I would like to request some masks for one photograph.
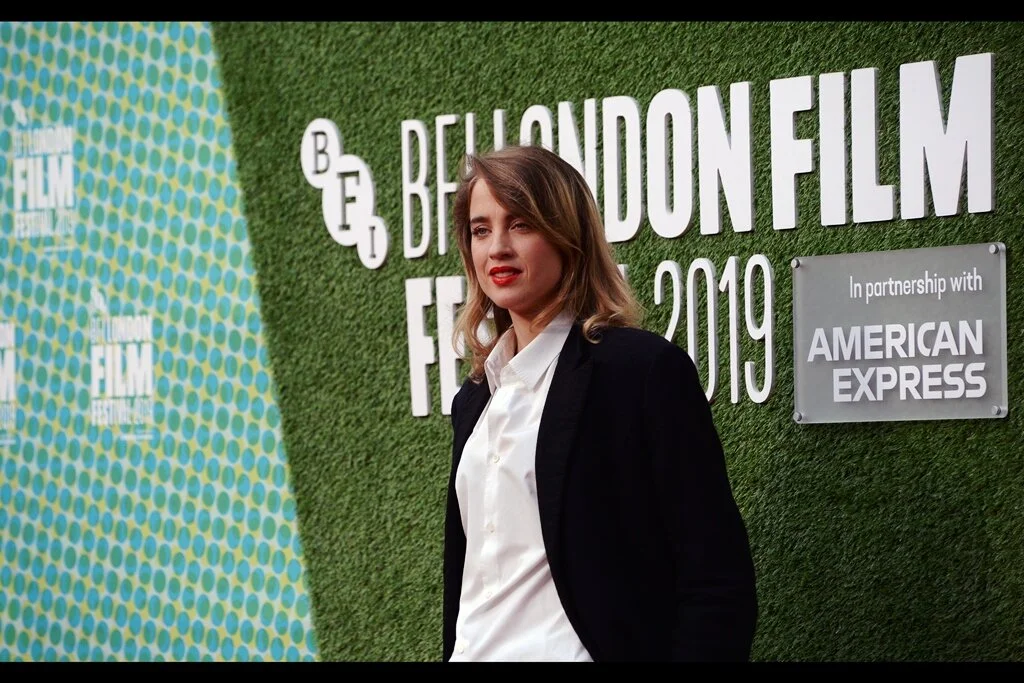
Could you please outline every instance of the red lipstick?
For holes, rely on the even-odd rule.
[[[498,266],[490,269],[489,274],[494,284],[498,286],[506,286],[514,282],[522,272],[509,266]]]

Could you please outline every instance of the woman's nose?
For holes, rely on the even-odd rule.
[[[511,252],[511,242],[507,231],[498,230],[494,232],[491,241],[489,254],[492,258],[507,255]]]

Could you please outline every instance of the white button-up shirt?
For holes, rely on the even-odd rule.
[[[467,543],[453,661],[592,661],[565,614],[552,579],[541,532],[536,483],[535,454],[539,423],[560,352],[573,323],[572,316],[563,312],[513,358],[514,330],[508,329],[485,361],[485,373],[492,395],[464,448],[456,476],[455,486]]]

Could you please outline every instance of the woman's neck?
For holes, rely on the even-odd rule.
[[[542,332],[546,324],[540,324],[537,320],[537,316],[523,317],[510,312],[515,340],[515,347],[513,355],[517,354],[521,351]]]

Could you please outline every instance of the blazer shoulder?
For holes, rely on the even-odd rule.
[[[678,354],[686,355],[684,350],[662,336],[650,331],[640,328],[611,327],[601,330],[600,339],[592,348],[594,358],[602,361],[623,362],[642,367],[648,366],[663,354],[673,355]]]
[[[481,382],[474,382],[468,375],[463,381],[459,389],[453,399],[453,406],[459,405],[460,407],[467,399],[467,397],[480,387],[481,383],[486,387],[486,380],[481,380]]]

